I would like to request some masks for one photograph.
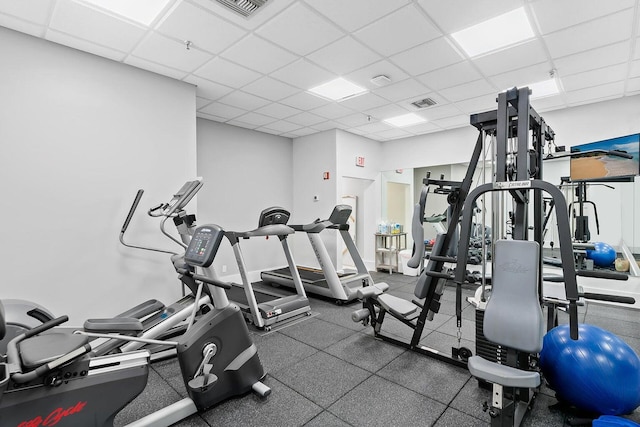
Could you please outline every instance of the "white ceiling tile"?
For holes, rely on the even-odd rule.
[[[89,42],[85,40],[76,38],[53,30],[48,30],[45,36],[45,39],[62,45],[71,47],[75,49],[90,53],[116,61],[122,61],[126,55],[125,53]]]
[[[236,43],[222,54],[222,56],[232,61],[256,71],[265,74],[269,73],[290,63],[297,59],[297,57],[283,49],[254,35],[250,35]]]
[[[420,111],[420,115],[431,121],[443,118],[450,117],[458,115],[463,114],[454,104],[448,104],[446,105],[429,107],[424,109],[416,110],[414,111]]]
[[[232,119],[234,120],[230,120],[226,123],[237,127],[239,127],[249,129],[255,129],[260,126],[255,124],[244,122],[237,119]]]
[[[450,0],[446,1],[436,0],[418,0],[418,3],[445,33],[451,33],[465,28],[513,10],[523,5],[522,0],[476,0],[472,1],[466,0]]]
[[[248,69],[239,65],[235,64],[220,57],[216,57],[195,71],[194,74],[215,82],[234,88],[239,88],[261,77],[259,73]]]
[[[429,91],[424,85],[413,79],[407,79],[400,82],[388,85],[372,91],[376,94],[384,98],[393,102],[397,102],[406,99],[420,96],[420,95],[428,93]]]
[[[385,130],[396,129],[395,127],[386,124],[382,122],[373,122],[365,125],[355,127],[353,128],[359,130],[366,133],[367,134],[385,131]]]
[[[434,123],[428,123],[424,123],[418,124],[410,127],[404,128],[409,132],[415,135],[418,135],[431,132],[440,131],[443,129]]]
[[[400,115],[407,114],[410,110],[399,105],[393,104],[383,106],[364,111],[368,115],[376,119],[381,120]]]
[[[135,56],[163,65],[176,69],[188,72],[192,71],[199,67],[211,58],[210,54],[204,52],[196,48],[186,49],[185,45],[174,40],[156,33],[152,33],[147,37],[136,47],[132,53]]]
[[[123,62],[132,66],[149,71],[176,79],[180,80],[185,77],[187,73],[183,71],[177,70],[161,65],[139,58],[131,56],[127,56]]]
[[[627,61],[629,57],[630,41],[622,42],[594,49],[589,50],[576,54],[554,59],[555,67],[561,76],[567,76],[573,74],[617,64]]]
[[[550,78],[550,65],[546,62],[493,76],[489,79],[501,92],[515,86],[518,87],[546,80]]]
[[[350,128],[346,130],[346,131],[352,134],[357,135],[363,136],[368,133],[367,132],[360,130],[359,130],[355,128]]]
[[[382,17],[407,4],[409,0],[350,0],[346,2],[343,0],[307,0],[308,4],[329,18],[329,19],[348,31],[354,31]]]
[[[631,35],[632,31],[633,10],[627,10],[607,16],[603,18],[597,19],[543,36],[548,49],[553,58],[557,58],[590,49],[610,44],[628,39]]]
[[[322,66],[339,75],[343,75],[382,59],[378,55],[361,43],[348,36],[341,39],[307,56],[308,59]]]
[[[354,111],[339,104],[334,102],[321,107],[315,109],[311,111],[313,113],[325,118],[330,119],[334,119],[348,115],[353,113]]]
[[[310,126],[310,127],[319,131],[324,131],[333,129],[337,129],[340,124],[332,121],[325,121],[327,122],[323,122]]]
[[[246,113],[246,111],[235,107],[215,102],[199,110],[202,113],[212,115],[218,117],[224,118],[226,120],[232,119]]]
[[[640,37],[635,40],[635,50],[633,55],[633,59],[640,59]]]
[[[370,89],[377,89],[379,86],[371,82],[372,78],[380,75],[384,75],[388,77],[392,83],[399,82],[408,78],[410,76],[398,67],[387,60],[383,60],[357,70],[344,76],[347,79],[355,83]]]
[[[470,114],[492,110],[497,109],[496,98],[495,93],[490,95],[486,95],[475,98],[465,100],[456,102],[455,106],[468,116]]]
[[[541,0],[530,3],[533,9],[540,27],[542,34],[546,34],[597,18],[621,10],[628,8],[633,7],[635,0],[602,1],[600,0],[564,0],[559,2],[554,0]]]
[[[289,132],[286,136],[293,137],[299,137],[317,133],[317,130],[311,128],[305,127],[306,128],[302,128]]]
[[[235,120],[253,125],[259,126],[263,126],[270,123],[274,123],[274,118],[253,112],[251,112],[238,117]]]
[[[440,38],[418,46],[406,51],[391,57],[392,62],[393,62],[413,76],[418,75],[441,68],[454,64],[463,60],[459,53],[453,47],[445,37]]]
[[[475,81],[442,90],[438,92],[450,101],[454,102],[458,102],[463,100],[470,99],[485,95],[493,95],[497,94],[496,88],[495,88],[485,80],[479,80]]]
[[[321,122],[326,121],[326,119],[315,114],[307,112],[303,112],[299,114],[297,114],[287,118],[287,121],[298,124],[302,126],[309,126],[317,124]]]
[[[387,104],[387,101],[379,96],[370,92],[357,96],[353,97],[341,102],[340,104],[345,107],[350,108],[357,111],[362,111],[370,109]]]
[[[267,127],[258,127],[254,129],[259,132],[266,133],[274,135],[279,135],[283,134],[283,131],[274,129],[271,129]]]
[[[293,131],[300,128],[301,126],[284,120],[280,120],[267,125],[262,128],[258,128],[257,130],[266,129],[276,131],[280,133],[284,133]]]
[[[266,105],[270,103],[269,101],[259,97],[240,91],[235,91],[220,99],[220,102],[240,108],[247,110],[253,110],[261,107]]]
[[[260,108],[255,110],[258,113],[262,114],[279,119],[283,119],[293,115],[298,114],[300,110],[281,104],[276,103],[272,103]]]
[[[299,92],[300,90],[289,85],[268,77],[263,77],[247,85],[242,90],[272,101],[277,101]]]
[[[328,81],[336,77],[335,75],[304,59],[300,59],[272,73],[271,76],[282,81],[300,88],[306,90]]]
[[[373,23],[354,33],[355,37],[365,43],[377,52],[385,56],[392,55],[441,36],[440,31],[416,9],[416,5],[410,4]]]
[[[51,19],[50,28],[98,44],[120,51],[129,52],[142,38],[147,31],[140,27],[110,16],[70,0],[63,0],[58,2]]]
[[[27,34],[32,35],[36,37],[42,37],[46,31],[46,27],[39,25],[8,15],[0,14],[0,26]]]
[[[582,73],[576,74],[562,78],[562,82],[563,86],[566,91],[572,91],[594,86],[599,86],[603,84],[622,80],[626,78],[628,68],[626,63],[594,70],[592,70]]]
[[[51,8],[54,2],[50,1],[34,0],[3,0],[0,6],[0,13],[5,14],[40,25],[46,25]]]
[[[207,99],[216,100],[228,94],[233,91],[233,89],[194,75],[190,75],[183,79],[189,83],[193,84],[197,86],[196,92],[198,97],[199,96]],[[129,61],[130,57],[126,60]]]
[[[301,3],[296,3],[282,12],[256,31],[257,34],[283,47],[300,55],[306,55],[336,40],[344,35],[344,33],[324,18]]]
[[[199,112],[197,112],[196,115],[197,118],[200,118],[209,120],[217,122],[225,122],[226,120],[224,118],[212,115]]]
[[[367,114],[359,113],[355,113],[355,114],[337,119],[335,120],[339,123],[352,127],[360,126],[371,122],[370,118]]]
[[[436,123],[438,126],[444,129],[450,129],[462,127],[469,126],[469,115],[462,115],[460,116],[455,116],[448,118],[439,119]]]
[[[177,8],[165,19],[157,29],[156,31],[183,41],[188,40],[192,42],[194,46],[215,54],[219,53],[247,34],[247,31],[206,11],[199,7],[190,4],[186,2],[181,2]]]
[[[419,80],[429,88],[435,90],[443,89],[461,84],[470,81],[476,80],[482,77],[469,61],[465,61],[417,76]]]
[[[212,101],[209,99],[198,97],[196,97],[196,109],[198,110],[210,104]]]
[[[532,99],[531,102],[531,106],[539,113],[550,111],[566,107],[565,103],[562,96],[550,96],[548,97]]]
[[[587,88],[566,93],[567,102],[569,106],[578,105],[590,101],[620,96],[623,94],[624,86],[624,82],[615,82],[599,86]]]
[[[630,63],[629,76],[629,78],[638,77],[640,76],[640,60],[637,60]]]
[[[486,76],[491,76],[541,63],[548,60],[543,44],[538,39],[534,39],[516,46],[474,59],[473,62]]]
[[[320,107],[329,103],[329,101],[314,95],[310,94],[306,92],[301,92],[291,96],[283,99],[279,101],[280,103],[291,106],[298,109],[303,110],[309,110]]]
[[[376,135],[378,137],[386,140],[402,138],[408,137],[413,135],[413,134],[403,129],[398,128],[394,129],[391,129],[383,131],[377,132]]]
[[[640,91],[640,77],[635,77],[637,78],[632,78],[628,80],[626,89],[628,94],[634,94],[639,91]]]
[[[297,0],[287,0],[269,1],[248,19],[236,13],[231,11],[216,1],[206,0],[188,0],[198,5],[245,29],[251,30],[257,28],[276,15],[280,12],[288,7]]]

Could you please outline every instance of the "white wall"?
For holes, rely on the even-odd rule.
[[[293,152],[291,139],[272,135],[203,119],[197,119],[197,160],[198,174],[203,177],[204,185],[199,193],[198,216],[198,224],[216,223],[227,230],[248,231],[257,227],[260,213],[263,209],[273,206],[280,206],[294,213],[292,183],[292,160]],[[286,265],[286,260],[278,238],[256,238],[240,242],[248,271],[256,271]],[[219,275],[232,276],[238,272],[237,265],[228,241],[224,241],[214,264]],[[227,271],[223,272],[224,265]]]
[[[117,237],[136,190],[141,187],[147,190],[141,204],[141,209],[168,198],[187,179],[196,174],[195,91],[193,86],[0,27],[0,121],[0,145],[0,180],[2,187],[0,254],[3,270],[2,298],[30,299],[48,307],[57,315],[70,314],[72,324],[80,324],[86,317],[106,317],[148,298],[173,301],[179,294],[176,276],[166,256],[136,251],[119,246]],[[134,241],[172,247],[160,234],[153,221],[140,214],[132,222],[129,239]]]
[[[326,219],[337,203],[340,196],[338,192],[338,178],[336,162],[336,130],[331,130],[294,139],[293,144],[293,199],[292,224],[307,224],[318,218]],[[296,233],[292,240],[292,249],[296,262],[300,265],[319,268],[319,265],[308,240],[307,236],[302,233]],[[329,252],[333,257],[337,252],[335,236],[323,236]],[[323,179],[323,172],[329,172],[329,179]],[[318,200],[313,200],[316,195]]]
[[[347,180],[357,179],[362,183],[358,201],[361,241],[358,246],[359,252],[365,263],[369,268],[374,269],[375,245],[374,234],[376,230],[376,224],[380,221],[381,215],[380,207],[381,199],[380,173],[381,169],[381,143],[361,136],[338,130],[336,134],[337,146],[337,175],[340,179],[339,184],[338,197],[345,193]],[[365,158],[365,167],[356,166],[356,156],[361,156]]]

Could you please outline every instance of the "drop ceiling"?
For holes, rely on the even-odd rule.
[[[149,27],[107,14],[74,0],[1,0],[0,11],[1,26],[193,84],[197,86],[197,116],[263,132],[293,138],[335,128],[384,141],[466,126],[472,113],[495,108],[496,94],[504,89],[548,79],[553,69],[562,89],[558,95],[532,100],[533,106],[541,112],[640,94],[640,0],[296,0],[270,0],[249,19],[236,15],[214,0],[171,0]],[[451,37],[451,33],[523,6],[536,36],[509,48],[470,59]],[[337,103],[310,94],[307,89],[341,76],[368,89],[368,93]],[[382,120],[411,112],[424,117],[428,122],[404,128],[393,127]],[[438,104],[419,110],[410,103],[428,98]],[[371,81],[372,77],[386,75],[391,81],[381,87]]]

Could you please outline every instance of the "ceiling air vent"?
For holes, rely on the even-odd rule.
[[[438,103],[434,100],[430,98],[424,98],[426,99],[419,100],[411,103],[411,105],[415,106],[417,108],[426,108],[437,104]]]
[[[248,17],[252,15],[262,7],[269,0],[216,0],[216,1],[234,12],[239,14],[245,17]]]

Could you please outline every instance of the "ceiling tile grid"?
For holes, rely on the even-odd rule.
[[[197,86],[196,112],[199,117],[291,138],[337,128],[383,142],[468,125],[468,114],[494,108],[497,93],[508,88],[547,80],[553,73],[562,91],[557,95],[531,100],[539,112],[640,94],[640,0],[562,0],[374,0],[269,0],[252,18],[241,17],[212,0],[172,0],[149,26],[76,0],[3,0],[0,4],[0,26],[140,68]],[[452,33],[523,6],[535,36],[500,50],[471,58],[452,37]],[[312,95],[308,89],[341,76],[368,90],[365,94],[337,102]],[[414,111],[428,122],[404,128],[393,127],[383,120]],[[437,104],[420,110],[410,103],[427,97]],[[372,77],[383,75],[390,81],[379,86]]]

